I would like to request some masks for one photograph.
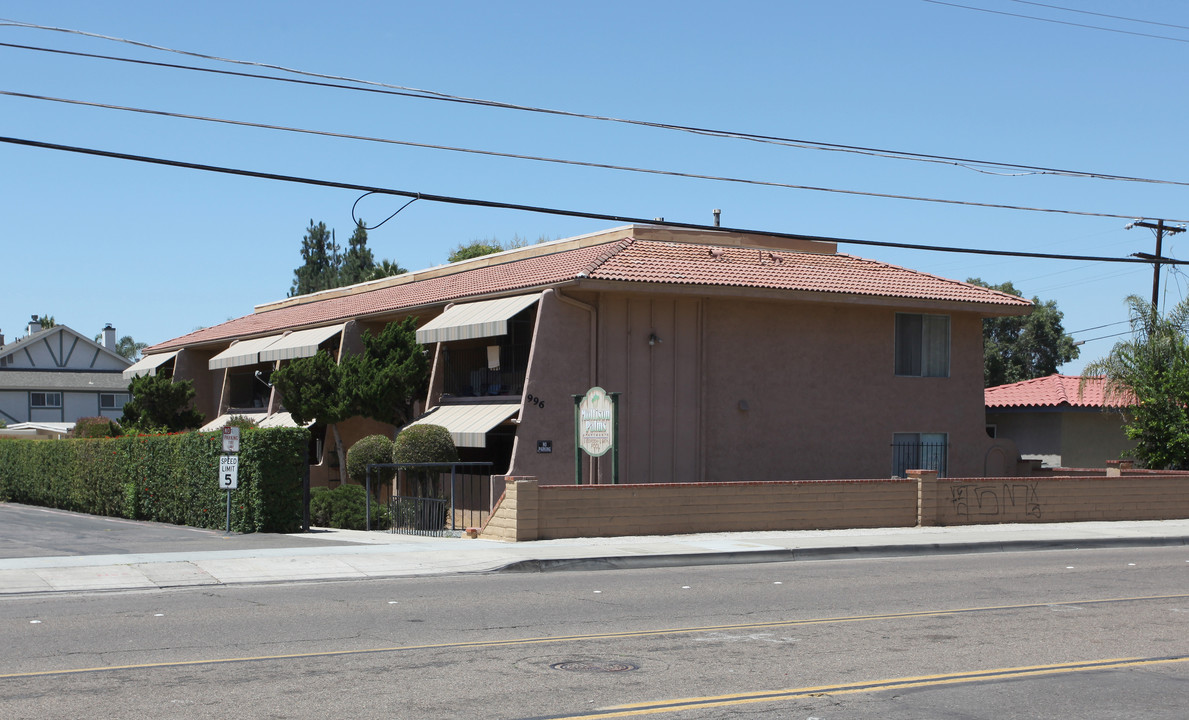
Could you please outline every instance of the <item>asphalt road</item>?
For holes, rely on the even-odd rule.
[[[301,547],[352,544],[312,537],[294,538],[289,536],[263,533],[249,534],[226,533],[222,531],[81,514],[46,508],[0,502],[0,558],[9,558],[143,553],[182,552]]]
[[[0,599],[0,705],[6,718],[80,717],[501,718],[673,717],[678,718],[1149,718],[1182,720],[1189,715],[1189,550],[1182,547],[1017,553],[538,574],[502,574],[76,595],[47,595]]]

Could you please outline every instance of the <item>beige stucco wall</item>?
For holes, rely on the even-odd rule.
[[[996,425],[998,437],[1014,439],[1021,456],[1042,459],[1048,467],[1102,468],[1107,460],[1114,460],[1135,446],[1123,433],[1121,418],[1118,413],[1086,409],[1072,409],[1063,411],[1053,410],[1030,412],[990,412],[986,413],[987,423]]]
[[[214,371],[209,370],[209,361],[219,350],[202,351],[191,348],[183,348],[175,358],[174,378],[192,381],[196,392],[195,401],[196,407],[205,417],[205,421],[210,421],[219,416],[219,405],[224,372],[222,370]]]
[[[981,475],[987,443],[982,408],[982,320],[973,314],[951,314],[951,364],[949,378],[896,377],[894,373],[895,308],[807,304],[749,303],[723,300],[706,303],[706,434],[707,480],[754,480],[881,477],[891,474],[894,433],[948,433],[950,475]]]
[[[576,299],[564,298],[556,291],[546,290],[539,302],[533,340],[511,467],[507,475],[546,477],[551,485],[573,483],[575,478],[574,431],[574,394],[584,394],[594,382],[592,333],[596,316],[595,308]],[[552,442],[552,453],[537,453],[537,442],[544,440]],[[589,480],[592,468],[588,461],[584,466],[584,476]]]
[[[511,475],[536,476],[542,485],[574,484],[573,394],[582,394],[592,383],[621,394],[620,483],[647,483],[868,478],[891,476],[894,433],[947,433],[950,445],[948,474],[973,476],[985,474],[992,442],[985,434],[982,388],[983,363],[981,318],[972,313],[944,313],[951,316],[951,373],[944,379],[894,376],[895,308],[875,305],[835,304],[663,294],[602,293],[576,296],[597,309],[596,360],[590,361],[590,313],[548,292],[541,301],[526,390],[535,402],[524,402]],[[584,461],[584,481],[611,482],[611,457]],[[536,441],[549,439],[553,444],[552,455],[536,454]],[[943,312],[938,310],[902,308],[906,311]]]
[[[1085,468],[1105,467],[1105,461],[1118,459],[1135,447],[1135,442],[1128,439],[1124,433],[1121,416],[1116,412],[1093,412],[1064,413],[1061,437],[1063,463],[1066,467]]]

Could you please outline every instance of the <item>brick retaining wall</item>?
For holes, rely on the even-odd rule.
[[[707,532],[828,529],[998,523],[1166,519],[1189,517],[1189,475],[1142,472],[1120,476],[1074,476],[938,479],[932,471],[910,471],[910,479],[623,485],[538,485],[536,478],[507,477],[506,493],[482,531],[483,537],[516,541],[559,538],[681,534]]]

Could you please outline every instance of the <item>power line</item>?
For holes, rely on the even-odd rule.
[[[1172,28],[1189,30],[1189,26],[1158,22],[1085,10],[1054,5],[1026,0],[1012,0],[1018,3],[1059,10],[1067,12],[1076,13],[1132,22]]]
[[[976,7],[938,0],[922,0],[928,3],[975,11],[1043,22],[1116,33],[1186,43],[1188,39],[1138,32],[1105,27],[1059,20]]]
[[[342,76],[330,75],[270,64],[226,58],[76,30],[0,19],[0,25],[7,24],[17,27],[74,34],[220,62],[266,68],[305,77],[322,78],[321,82],[168,63],[7,43],[0,43],[4,47],[184,70],[323,87],[394,95],[416,99],[433,100],[624,124],[684,132],[705,136],[740,140],[803,149],[851,153],[877,157],[949,165],[987,174],[1012,174],[1047,175],[1118,181],[1189,186],[1188,181],[1176,181],[985,160],[817,141],[598,115],[507,103]],[[1013,173],[991,172],[991,167]],[[353,83],[347,85],[326,80]]]
[[[1082,333],[1122,324],[1130,323],[1130,320],[1124,320],[1097,326],[1080,330],[1066,332],[1070,335]]]
[[[1060,260],[1091,261],[1132,264],[1149,262],[1138,258],[1071,255],[954,247],[830,237],[731,227],[723,227],[548,207],[432,194],[397,189],[218,166],[24,139],[0,136],[0,142],[16,145],[216,173],[378,194],[398,196],[439,203],[510,210],[635,224],[664,226],[705,231],[765,235],[789,239],[940,252]],[[1189,260],[1164,260],[1165,265],[1189,265]]]
[[[1118,214],[1012,205],[853,190],[721,176],[590,162],[416,142],[294,127],[109,104],[0,90],[0,96],[5,96],[167,117],[286,132],[453,152],[618,171],[761,186],[879,198],[1009,210],[1133,220],[1138,217],[1138,213]],[[1168,222],[1185,222],[1177,219]]]
[[[1097,337],[1084,340],[1078,341],[1073,344],[1077,345],[1081,345],[1099,340],[1131,334],[1130,330],[1124,332],[1116,333]]]

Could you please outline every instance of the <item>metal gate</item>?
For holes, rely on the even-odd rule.
[[[367,465],[367,495],[370,503],[373,469],[391,468],[396,470],[388,503],[390,533],[430,536],[459,536],[468,528],[482,527],[503,492],[504,478],[491,476],[492,462],[478,463],[400,463]],[[371,515],[369,507],[367,529],[371,530]]]

